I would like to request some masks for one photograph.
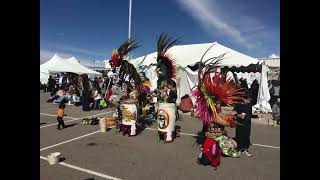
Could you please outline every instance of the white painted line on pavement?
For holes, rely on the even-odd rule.
[[[90,170],[86,169],[76,166],[66,163],[62,162],[61,162],[57,164],[68,167],[72,169],[78,170],[86,173],[101,177],[106,179],[115,180],[122,180],[122,179],[111,176],[97,172]],[[47,158],[42,156],[40,156],[40,159],[46,160],[47,162]]]
[[[57,115],[48,114],[42,113],[39,114],[42,115],[49,116],[56,117]],[[64,116],[64,118],[74,119],[78,119],[79,118],[68,117],[70,116]]]
[[[251,145],[258,146],[271,148],[280,149],[280,147],[272,146],[260,144],[253,144]]]
[[[187,133],[180,132],[179,134],[192,136],[195,137],[197,137],[199,135]]]
[[[112,113],[112,111],[107,111],[107,112],[96,114],[94,114],[92,115],[79,118],[79,119],[91,117],[105,114]]]
[[[52,124],[41,126],[40,125],[40,129],[46,127],[57,125],[59,123],[54,123]],[[69,122],[79,120],[81,119],[72,119],[74,120],[63,121],[65,122]]]
[[[280,149],[280,147],[273,146],[260,144],[253,144],[251,145],[265,147],[277,149]],[[189,133],[185,133],[181,132],[178,134],[192,136],[194,137],[197,137],[199,135]],[[144,129],[155,131],[157,131],[157,129],[151,128],[146,128]]]
[[[64,116],[64,118],[68,118],[73,120],[63,121],[65,122],[69,122],[79,120],[83,118],[86,118],[99,115],[105,114],[112,113],[112,111],[107,111],[109,112],[106,112],[94,115],[83,117],[79,118],[75,118],[67,116]],[[54,124],[43,125],[45,126],[40,126],[40,129],[46,127],[57,125],[59,123],[52,123]],[[56,115],[41,113],[40,114],[42,115],[56,117]]]
[[[100,131],[96,131],[82,136],[80,136],[76,138],[71,139],[60,143],[49,146],[41,149],[39,150],[41,151],[54,147],[59,146],[59,145],[67,143],[75,140],[80,139],[84,137],[86,137],[97,133],[101,131],[99,130]]]

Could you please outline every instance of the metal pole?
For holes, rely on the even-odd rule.
[[[132,0],[129,0],[129,20],[128,35],[128,39],[130,39],[131,35],[131,14],[132,4]]]

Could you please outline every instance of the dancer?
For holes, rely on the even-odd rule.
[[[157,66],[156,71],[158,78],[157,85],[158,89],[157,93],[157,101],[159,107],[157,115],[158,125],[158,140],[163,139],[165,143],[172,142],[177,135],[175,124],[176,116],[177,116],[176,111],[176,104],[171,101],[175,98],[172,91],[170,99],[168,92],[168,84],[172,85],[171,81],[176,77],[176,67],[175,60],[171,57],[167,51],[172,47],[178,43],[178,39],[173,39],[166,34],[162,33],[157,41]]]
[[[203,58],[212,46],[205,52],[199,64],[198,75],[198,85],[192,93],[196,98],[196,110],[203,122],[204,127],[203,130],[205,133],[206,137],[204,141],[204,145],[213,147],[218,148],[222,148],[222,152],[227,156],[238,157],[238,155],[235,148],[236,144],[232,139],[227,136],[227,133],[224,129],[224,127],[235,127],[238,123],[233,119],[235,118],[232,114],[227,115],[221,114],[221,104],[232,106],[236,104],[243,103],[245,99],[246,95],[242,88],[241,88],[230,79],[227,79],[225,74],[215,73],[214,77],[211,76],[212,72],[219,67],[219,64],[225,54],[223,54],[220,56],[211,58],[203,62]],[[202,151],[202,155],[199,159],[203,159],[203,155],[207,154],[205,147]],[[212,166],[216,167],[219,163],[211,163]],[[214,162],[214,160],[207,157],[211,162]],[[209,141],[212,144],[208,145]]]
[[[117,49],[112,52],[111,60],[109,61],[116,75],[116,80],[113,84],[112,90],[112,94],[110,98],[111,102],[113,103],[114,109],[117,109],[117,113],[114,112],[118,118],[118,123],[117,130],[123,132],[123,136],[128,132],[130,137],[136,135],[136,123],[138,119],[138,111],[139,113],[138,105],[139,101],[138,100],[140,91],[143,85],[139,74],[134,66],[126,60],[126,55],[131,51],[137,48],[138,44],[135,39],[128,39]],[[120,109],[120,103],[122,104]]]

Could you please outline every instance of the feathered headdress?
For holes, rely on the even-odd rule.
[[[111,61],[114,66],[118,67],[125,56],[131,51],[139,47],[138,44],[135,39],[129,39],[123,43],[122,44],[119,48],[112,51]]]
[[[215,72],[213,70],[217,68],[225,53],[220,56],[208,59],[204,63],[202,60],[204,56],[212,46],[205,52],[199,64],[198,74],[198,78],[199,82],[197,87],[192,93],[196,98],[196,107],[200,117],[204,122],[206,124],[210,124],[212,121],[225,126],[233,126],[235,123],[229,115],[225,117],[219,114],[220,111],[217,107],[217,102],[219,101],[224,104],[229,105],[234,105],[238,103],[242,103],[244,100],[246,95],[243,88],[241,88],[230,79],[227,79],[225,73],[220,76],[216,76],[212,77],[211,73]]]
[[[157,42],[157,66],[158,70],[162,73],[162,78],[164,79],[168,79],[175,78],[176,74],[176,65],[174,60],[167,52],[170,48],[179,43],[178,40],[180,39],[174,39],[174,40],[166,34],[162,33],[158,39]]]

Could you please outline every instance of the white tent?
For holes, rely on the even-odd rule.
[[[268,73],[269,69],[265,63],[262,64],[262,65],[262,68],[260,82],[259,90],[257,99],[257,103],[253,108],[252,107],[253,111],[258,111],[266,113],[271,112],[272,112],[270,104],[269,105],[270,95],[268,86],[267,71]]]
[[[51,59],[44,63],[40,65],[40,82],[45,83],[47,83],[49,76],[49,69],[54,66],[62,64],[66,61],[61,57],[56,54],[54,54],[54,55]]]
[[[42,84],[47,83],[49,76],[48,74],[40,71],[40,81]]]
[[[55,66],[59,64],[63,64],[64,63],[64,59],[59,56],[56,54],[54,54],[54,55],[51,59],[44,63],[40,65],[40,71],[45,73],[49,74],[49,68],[53,66]]]
[[[101,73],[94,71],[86,67],[81,64],[76,60],[71,59],[67,59],[63,64],[59,64],[51,67],[49,68],[49,72],[70,72],[78,74],[87,74],[100,75],[101,77]]]
[[[204,57],[204,60],[214,57],[220,56],[222,54],[226,53],[223,60],[220,62],[221,67],[227,66],[229,67],[233,67],[247,66],[251,64],[257,64],[260,62],[256,59],[238,52],[222,45],[216,42],[212,43],[195,44],[185,45],[178,45],[171,48],[168,52],[175,60],[177,65],[181,66],[181,70],[178,70],[178,74],[185,72],[186,75],[188,75],[189,89],[193,87],[192,85],[197,85],[197,72],[192,72],[187,66],[191,65],[191,66],[199,62],[204,53],[208,50],[208,51]],[[157,52],[155,52],[150,54],[130,60],[130,62],[140,69],[147,73],[147,71],[153,71],[147,74],[155,74],[154,70],[151,69],[150,66],[155,66],[156,62]],[[156,89],[156,84],[157,78],[149,78],[152,82],[152,89]],[[189,69],[189,71],[186,70]]]
[[[74,57],[73,57],[66,59],[59,57],[56,53],[50,60],[40,66],[40,81],[43,82],[45,78],[48,79],[49,77],[50,72],[70,72],[78,74],[82,74],[97,75],[101,76],[101,73],[94,71],[84,66]]]
[[[205,52],[207,52],[203,59],[204,60],[222,55],[222,54],[226,53],[222,60],[220,64],[221,67],[237,67],[248,66],[252,64],[260,64],[261,61],[233,50],[218,43],[214,42],[214,43],[193,44],[187,45],[178,45],[171,48],[168,52],[175,59],[176,63],[179,68],[177,68],[177,82],[178,98],[177,103],[180,104],[180,98],[186,94],[190,95],[193,87],[198,84],[197,71],[193,71],[186,66],[191,66],[195,64],[200,61]],[[154,71],[156,64],[157,51],[146,55],[129,61],[136,66],[136,68],[141,70],[146,73],[147,77],[151,80],[152,84],[151,90],[156,89],[157,76]],[[267,87],[267,83],[263,85]]]
[[[246,66],[259,63],[260,62],[256,59],[238,52],[222,45],[216,42],[212,43],[195,44],[185,45],[178,45],[171,48],[168,52],[175,59],[177,64],[184,68],[189,65],[193,65],[198,62],[199,62],[204,53],[212,46],[212,48],[208,51],[204,57],[204,60],[214,57],[219,56],[224,53],[228,53],[224,56],[224,60],[221,63],[221,67],[226,66],[230,67],[235,66],[235,67]],[[145,56],[139,57],[130,61],[135,65],[148,65],[156,63],[157,52],[154,52]]]

